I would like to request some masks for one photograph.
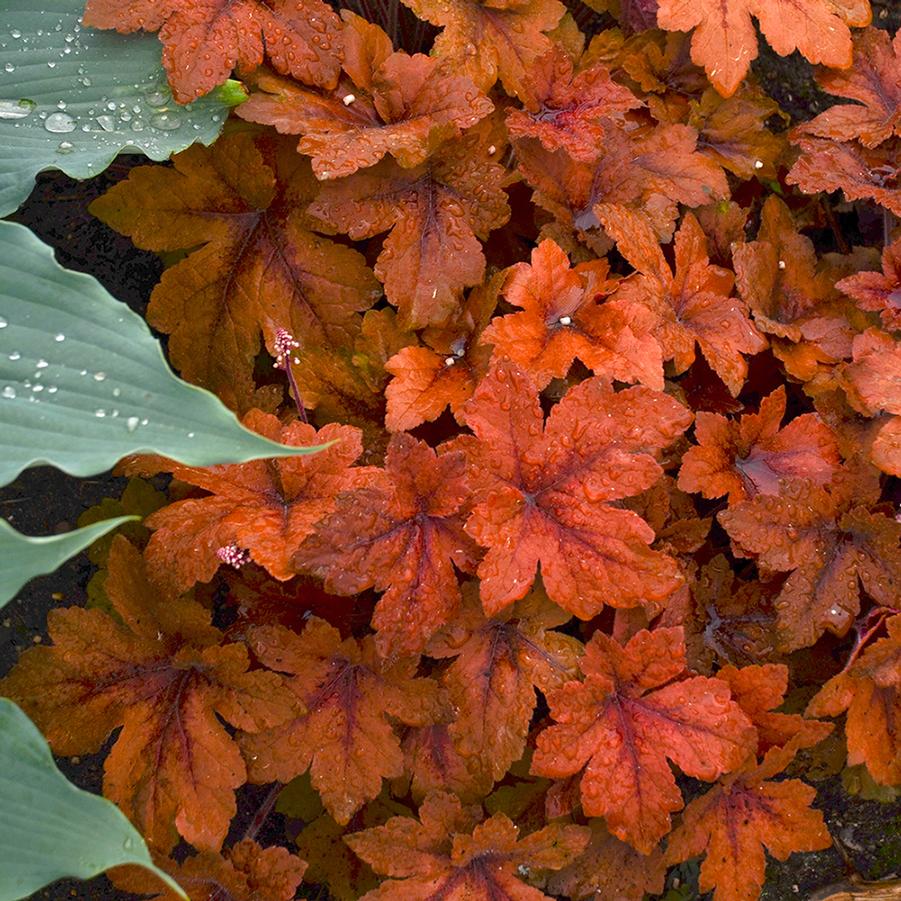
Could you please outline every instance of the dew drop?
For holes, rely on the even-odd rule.
[[[167,113],[161,113],[152,117],[150,121],[151,127],[165,131],[172,131],[181,127],[181,121]]]
[[[102,115],[95,118],[97,123],[105,132],[113,132],[116,128],[116,119],[112,116],[106,115]]]
[[[96,372],[93,377],[95,381],[100,382],[104,381],[107,375],[103,372]]]
[[[140,420],[137,416],[131,416],[126,419],[126,427],[129,432],[134,432],[137,428],[139,424]]]
[[[76,127],[76,122],[68,113],[62,112],[57,112],[48,116],[44,122],[44,126],[47,131],[53,133],[68,133],[74,131]]]
[[[63,342],[65,339],[65,335],[61,333],[59,333],[55,335],[54,340],[57,342]]]
[[[121,390],[119,387],[115,387],[112,391],[112,395],[115,397],[119,397],[121,394]]]
[[[15,65],[10,62],[6,62],[4,66],[4,71],[7,73],[11,73],[15,71]]]
[[[8,322],[5,318],[1,317],[0,318],[0,328],[5,328],[8,326]]]
[[[48,367],[49,363],[43,359],[39,359],[36,364],[36,369],[43,369]]]
[[[74,146],[71,142],[67,141],[63,141],[59,143],[56,149],[56,153],[65,154],[71,153],[74,148]]]
[[[18,100],[0,100],[0,119],[11,120],[23,119],[28,117],[32,112],[35,106],[34,101],[24,99]]]
[[[105,418],[107,414],[105,410],[103,409],[99,409],[95,410],[95,417],[100,418]]]
[[[8,385],[4,387],[2,392],[2,396],[8,399],[12,399],[16,397],[16,392],[14,386]]]
[[[8,359],[12,361],[16,361],[21,358],[21,354],[17,351],[13,351],[8,355]]]

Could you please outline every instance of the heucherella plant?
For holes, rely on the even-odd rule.
[[[538,0],[500,5],[467,0],[239,0],[235,2],[12,0],[0,15],[0,205],[11,214],[45,168],[86,180],[122,152],[143,151],[91,195],[90,216],[164,262],[141,320],[87,276],[62,270],[22,224],[0,223],[0,463],[5,482],[38,463],[80,476],[116,468],[129,487],[86,513],[75,531],[38,539],[0,529],[0,600],[86,546],[93,571],[84,602],[49,612],[48,640],[26,650],[0,679],[9,740],[0,732],[1,793],[0,898],[20,898],[59,875],[89,876],[111,866],[116,889],[173,901],[292,901],[295,897],[492,899],[696,897],[751,901],[767,889],[767,862],[843,846],[818,776],[896,805],[901,778],[901,427],[901,182],[901,41],[864,1]],[[762,47],[809,62],[829,108],[784,109],[756,60]],[[80,794],[52,766],[56,757],[99,755],[105,800]],[[98,843],[56,858],[46,853],[63,812],[96,825]],[[22,786],[35,783],[40,814],[21,832]],[[793,880],[802,896],[827,888],[811,867]],[[901,849],[882,834],[883,861]]]

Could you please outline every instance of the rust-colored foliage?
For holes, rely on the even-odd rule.
[[[698,443],[684,454],[679,477],[679,487],[685,491],[702,493],[704,497],[713,498],[728,494],[730,504],[761,494],[778,494],[780,478],[806,478],[821,485],[830,482],[839,462],[838,448],[829,428],[814,414],[805,414],[794,419],[785,428],[780,428],[786,409],[785,389],[781,387],[761,401],[759,412],[731,421],[715,413],[698,412],[695,423],[695,438]]]
[[[584,848],[588,840],[587,830],[580,826],[553,824],[520,839],[517,826],[504,813],[498,813],[483,821],[479,807],[464,808],[456,798],[440,793],[427,797],[420,809],[420,821],[405,817],[394,817],[384,825],[347,836],[346,841],[357,854],[378,872],[390,877],[377,889],[364,896],[369,901],[419,901],[439,897],[454,901],[539,901],[547,896],[523,882],[530,870],[558,870],[573,860]]]
[[[126,510],[145,517],[92,549],[87,605],[51,611],[48,641],[25,651],[0,686],[27,709],[58,754],[103,756],[104,791],[146,835],[155,857],[200,901],[292,901],[297,893],[339,899],[641,900],[665,892],[701,859],[699,888],[722,901],[753,901],[763,889],[766,860],[828,846],[813,787],[821,755],[845,761],[887,794],[901,786],[901,491],[901,36],[870,26],[869,0],[456,0],[87,0],[84,26],[158,33],[175,102],[194,100],[234,76],[248,91],[211,147],[193,145],[165,164],[130,167],[89,209],[166,265],[145,312],[180,375],[217,395],[251,430],[291,446],[329,445],[316,454],[198,468],[154,455],[129,457],[116,472],[149,478],[89,510],[85,521]],[[799,50],[834,103],[805,118],[780,105],[765,66],[749,71],[763,38],[781,56]],[[172,901],[145,873],[114,873],[117,886]],[[793,874],[803,898],[818,890],[815,867]],[[39,365],[32,391],[52,389]]]
[[[559,779],[581,773],[581,803],[586,816],[603,816],[612,834],[647,854],[670,829],[670,814],[682,808],[682,799],[668,761],[674,762],[685,774],[710,781],[737,767],[756,747],[756,730],[734,701],[725,682],[686,673],[683,637],[680,628],[638,632],[625,647],[599,632],[592,637],[579,664],[586,680],[569,682],[548,698],[555,723],[539,734],[531,772]]]
[[[758,56],[758,45],[752,15],[757,19],[763,34],[776,52],[785,56],[797,50],[811,62],[837,68],[847,68],[852,62],[852,41],[848,26],[868,25],[871,15],[868,2],[852,3],[828,0],[669,0],[659,0],[657,22],[662,29],[684,31],[694,29],[691,47],[692,61],[703,67],[717,90],[725,96],[732,95],[746,75],[751,63]]]
[[[306,210],[315,184],[307,163],[284,144],[240,133],[219,140],[209,149],[196,145],[176,156],[174,168],[141,167],[92,205],[92,213],[131,237],[138,246],[159,252],[198,248],[167,270],[154,292],[148,310],[148,322],[169,335],[169,354],[184,378],[218,393],[228,404],[243,411],[254,405],[253,362],[263,339],[272,350],[277,326],[289,330],[303,345],[342,342],[351,336],[358,312],[369,308],[378,296],[378,286],[360,253],[313,234]]]
[[[243,733],[239,741],[246,758],[251,782],[288,781],[309,769],[313,785],[327,810],[338,823],[345,825],[356,811],[380,792],[382,779],[398,777],[403,771],[403,754],[390,717],[412,725],[427,722],[437,702],[433,681],[414,677],[417,661],[412,657],[395,664],[387,664],[378,657],[371,638],[359,643],[352,639],[342,640],[337,630],[321,620],[312,617],[301,635],[279,626],[261,627],[251,633],[250,644],[258,658],[271,669],[288,677],[285,684],[294,697],[294,715],[270,730]]]
[[[362,487],[339,494],[334,513],[324,518],[315,532],[299,548],[294,561],[302,569],[322,577],[328,590],[340,594],[356,594],[371,585],[384,592],[372,617],[383,652],[420,652],[431,634],[451,617],[459,603],[460,596],[454,567],[464,572],[473,571],[478,559],[477,549],[465,531],[463,511],[468,491],[465,460],[459,451],[437,455],[432,449],[406,434],[394,437],[388,447],[385,469],[372,475]]]
[[[229,77],[234,68],[247,74],[260,65],[265,55],[276,69],[300,79],[332,87],[339,77],[341,54],[341,36],[338,19],[333,10],[321,0],[139,0],[123,4],[116,0],[88,0],[84,16],[85,25],[127,32],[140,30],[157,31],[164,46],[163,59],[174,95],[179,102],[187,103],[206,93]]]
[[[104,765],[104,792],[128,814],[157,852],[167,854],[182,836],[200,849],[219,850],[235,812],[234,790],[246,782],[246,769],[237,745],[218,718],[251,734],[285,721],[291,713],[290,697],[277,674],[249,669],[248,651],[243,644],[223,642],[223,633],[210,625],[210,613],[194,600],[169,597],[159,604],[157,591],[149,584],[141,556],[124,538],[118,537],[110,551],[105,589],[116,618],[99,610],[66,609],[52,612],[50,619],[52,646],[32,648],[1,684],[3,693],[17,700],[43,730],[58,754],[96,753],[114,729],[123,726]]]
[[[600,376],[571,389],[544,422],[535,388],[527,374],[512,363],[502,362],[486,376],[463,414],[476,439],[461,438],[458,445],[466,450],[477,501],[465,528],[488,551],[478,569],[483,604],[487,613],[495,613],[526,594],[536,576],[539,563],[549,597],[565,609],[587,620],[605,605],[632,607],[644,599],[665,599],[681,581],[674,560],[649,548],[654,531],[636,514],[613,504],[650,486],[662,471],[652,452],[670,444],[690,423],[690,413],[665,394],[638,387],[615,393]]]
[[[888,635],[874,643],[848,668],[827,682],[808,706],[808,713],[817,716],[836,716],[847,710],[846,730],[850,765],[864,763],[875,781],[888,785],[901,783],[901,742],[897,727],[901,713],[901,617],[895,616],[887,621]]]
[[[797,779],[769,781],[786,767],[794,753],[773,749],[758,766],[752,758],[739,772],[725,778],[722,783],[691,803],[684,812],[681,824],[670,837],[665,856],[670,863],[682,861],[700,854],[705,854],[700,873],[700,891],[714,890],[714,901],[755,901],[764,882],[765,860],[764,847],[777,860],[786,860],[793,852],[821,850],[830,846],[832,841],[821,812],[810,808],[816,790]]]
[[[147,518],[146,523],[154,532],[144,553],[150,575],[159,584],[174,592],[183,592],[199,581],[209,581],[223,563],[217,551],[232,544],[247,552],[251,559],[279,580],[285,581],[297,574],[291,559],[302,541],[313,532],[315,525],[334,508],[338,492],[367,483],[373,471],[369,468],[350,468],[362,451],[359,429],[348,426],[328,425],[318,431],[311,426],[297,421],[283,427],[276,417],[254,409],[244,417],[244,425],[269,438],[289,445],[306,446],[336,442],[320,453],[272,461],[260,461],[202,469],[185,467],[169,461],[167,468],[175,478],[208,492],[208,496],[177,501]]]
[[[276,127],[282,134],[302,134],[297,150],[310,157],[315,175],[321,179],[335,179],[371,166],[390,153],[402,167],[411,168],[423,163],[445,139],[456,136],[492,112],[493,106],[468,78],[451,74],[433,58],[392,51],[390,39],[377,27],[345,10],[344,67],[350,77],[329,91],[318,91],[281,77],[263,74],[255,80],[257,89],[239,111],[243,119]]]

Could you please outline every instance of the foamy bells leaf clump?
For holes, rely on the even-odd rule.
[[[0,217],[13,212],[29,195],[37,172],[55,168],[78,180],[101,173],[121,151],[138,152],[160,161],[196,142],[210,144],[218,136],[230,107],[240,96],[226,85],[186,107],[174,103],[161,65],[159,40],[150,34],[124,35],[87,29],[81,26],[82,0],[5,0],[0,6]]]
[[[216,397],[175,377],[145,322],[106,292],[91,276],[65,270],[54,261],[52,251],[22,225],[0,221],[0,484],[6,484],[29,466],[49,463],[71,474],[85,476],[108,470],[121,458],[134,453],[157,453],[194,467],[316,452],[319,447],[286,447],[246,430]]]
[[[24,713],[8,699],[0,700],[0,806],[0,901],[17,901],[28,897],[49,883],[64,877],[90,878],[112,867],[127,864],[138,864],[156,874],[174,893],[187,898],[170,877],[154,865],[144,840],[113,803],[75,787],[57,768],[46,741]]]

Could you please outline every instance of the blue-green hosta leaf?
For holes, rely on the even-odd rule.
[[[55,262],[51,250],[22,225],[0,221],[0,485],[10,482],[27,466],[48,463],[74,475],[85,476],[107,470],[123,457],[138,452],[160,453],[194,467],[313,452],[319,448],[293,448],[274,443],[244,428],[213,394],[177,379],[164,360],[161,348],[142,318],[114,299],[93,277],[63,269]]]
[[[121,524],[139,518],[135,516],[122,516],[109,519],[66,533],[44,537],[33,537],[24,535],[16,530],[5,519],[0,519],[0,608],[13,598],[22,586],[34,577],[52,572],[65,561],[86,548],[99,538]]]
[[[172,100],[161,64],[161,47],[155,34],[122,35],[83,28],[79,23],[85,0],[1,0],[0,5],[0,217],[13,212],[29,194],[37,172],[54,167],[77,179],[88,178],[104,170],[119,152],[134,149],[157,161],[198,141],[209,145],[218,135],[236,91],[222,88],[184,108]]]
[[[170,877],[154,865],[144,841],[120,811],[111,802],[75,787],[56,767],[47,743],[25,714],[9,699],[0,699],[0,867],[0,901],[17,901],[28,897],[50,882],[69,877],[88,879],[112,867],[125,864],[137,864],[150,870],[182,897],[187,897]]]

